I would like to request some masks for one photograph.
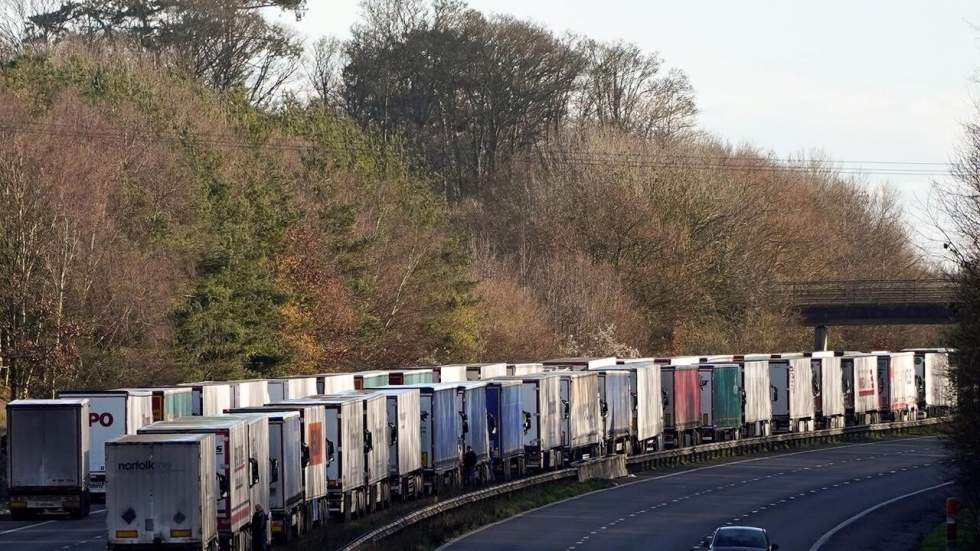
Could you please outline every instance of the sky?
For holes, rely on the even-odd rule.
[[[509,14],[538,23],[558,32],[571,32],[602,40],[623,40],[660,53],[668,66],[686,71],[696,91],[701,128],[734,144],[750,144],[779,156],[821,154],[839,161],[946,163],[955,158],[964,123],[979,115],[974,103],[980,96],[974,82],[980,74],[980,2],[953,0],[825,0],[821,2],[762,0],[717,1],[607,0],[470,0],[469,5],[486,13]],[[847,163],[869,169],[863,184],[875,189],[887,186],[899,193],[906,223],[927,257],[942,255],[941,241],[933,220],[937,217],[932,175],[886,175],[873,172],[896,165]],[[346,38],[360,11],[359,0],[309,0],[306,15],[298,24],[292,17],[282,19],[311,41],[324,35]]]

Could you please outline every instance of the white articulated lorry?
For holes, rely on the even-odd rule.
[[[218,549],[217,504],[219,499],[215,458],[215,436],[211,434],[141,434],[123,436],[106,443],[107,473],[106,518],[108,551],[155,549],[187,549],[210,551]]]
[[[258,472],[249,445],[249,420],[240,416],[225,415],[206,417],[187,417],[175,420],[154,423],[141,428],[139,434],[214,434],[214,455],[217,483],[216,498],[217,502],[216,515],[220,548],[236,551],[245,551],[251,548],[251,521],[254,508],[252,487],[258,482]]]
[[[391,387],[372,390],[386,396],[387,428],[385,443],[389,448],[388,459],[389,485],[400,498],[417,497],[423,489],[421,454],[421,398],[419,390],[415,388],[398,389]]]
[[[233,407],[234,395],[232,384],[227,382],[202,381],[204,382],[186,383],[179,385],[192,388],[192,416],[211,416],[220,415],[227,409]]]
[[[90,490],[94,498],[103,499],[105,492],[105,443],[122,435],[136,434],[139,428],[153,422],[153,400],[152,391],[124,389],[103,391],[64,391],[59,393],[59,398],[87,399],[90,405],[89,418],[90,454],[89,477]]]
[[[279,461],[280,480],[273,482],[270,498],[272,505],[272,518],[271,529],[274,538],[286,541],[309,532],[315,525],[322,525],[328,515],[325,446],[325,409],[318,405],[271,404],[261,407],[235,409],[228,413],[264,413],[281,416],[280,427],[277,431],[275,417],[270,417],[270,457],[277,458],[280,453],[284,456]],[[300,463],[302,468],[300,478],[302,501],[297,505],[291,495],[291,482],[282,478],[292,460],[287,455],[293,451],[293,421],[289,413],[296,413],[300,426]],[[278,491],[277,483],[283,487],[282,492]]]
[[[239,415],[265,416],[267,420],[268,448],[268,496],[269,510],[271,517],[270,530],[273,537],[282,541],[288,541],[294,534],[299,533],[304,512],[304,489],[303,434],[302,417],[298,411],[278,411],[261,408],[228,409],[228,414]]]
[[[317,394],[317,377],[313,376],[292,376],[268,380],[268,387],[269,403],[274,403],[292,399],[299,399]],[[351,381],[351,388],[353,388],[353,381]]]
[[[7,478],[10,514],[13,520],[27,519],[35,514],[47,512],[64,512],[78,519],[89,514],[89,402],[85,399],[59,399],[55,400],[14,400],[7,405],[8,446],[7,467]]]

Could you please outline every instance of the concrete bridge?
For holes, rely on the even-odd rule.
[[[815,327],[815,350],[826,349],[826,330],[827,326],[866,325],[948,324],[955,322],[956,302],[956,284],[944,279],[920,279],[916,280],[876,280],[830,281],[780,284],[780,289],[789,303],[799,310],[804,325]]]

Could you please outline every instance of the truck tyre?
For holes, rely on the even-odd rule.
[[[23,509],[10,509],[10,516],[11,520],[18,521],[23,521],[31,519],[33,515],[29,510]]]

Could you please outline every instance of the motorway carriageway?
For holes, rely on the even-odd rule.
[[[486,527],[447,544],[442,549],[453,551],[481,551],[493,549],[550,550],[657,550],[684,551],[696,548],[718,525],[748,525],[766,528],[782,551],[881,550],[914,549],[919,536],[941,522],[945,496],[953,494],[947,452],[937,437],[922,437],[854,444],[741,459],[727,463],[694,467],[665,474],[653,473],[620,485],[549,505]]]
[[[902,533],[907,523],[919,522],[925,531],[941,521],[943,499],[952,489],[943,485],[949,478],[945,462],[948,455],[939,440],[933,437],[888,440],[740,459],[728,463],[694,467],[665,474],[653,473],[612,488],[555,504],[497,523],[445,546],[449,550],[525,549],[540,550],[631,549],[685,551],[698,545],[716,527],[728,523],[765,527],[783,551],[827,551],[841,549],[910,549],[918,533]],[[90,517],[80,520],[45,519],[31,522],[0,521],[0,549],[35,551],[105,550],[105,510],[96,504]],[[927,491],[897,500],[858,518],[860,513],[891,500],[923,489]],[[813,546],[826,536],[819,548]]]
[[[0,550],[53,551],[75,550],[79,551],[106,550],[106,537],[105,510],[102,504],[93,504],[91,514],[83,519],[75,520],[53,517],[32,521],[11,521],[4,517],[0,521]]]

